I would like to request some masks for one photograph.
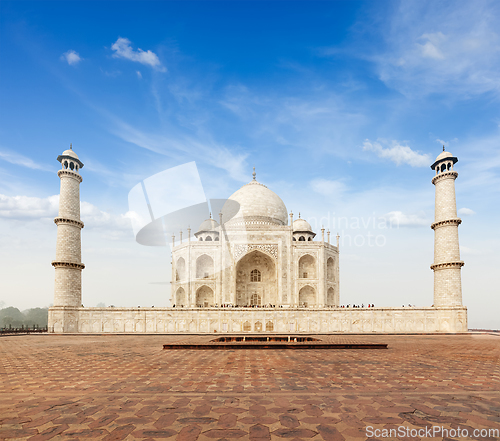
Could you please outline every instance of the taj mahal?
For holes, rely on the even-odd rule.
[[[431,227],[434,231],[434,301],[432,306],[416,308],[385,307],[363,308],[340,308],[339,236],[332,245],[329,231],[317,235],[306,220],[289,213],[281,198],[257,180],[254,168],[253,179],[230,196],[218,214],[218,221],[209,216],[194,232],[188,226],[186,238],[172,239],[171,307],[153,308],[125,308],[121,307],[89,308],[82,306],[82,271],[85,267],[81,260],[81,230],[79,185],[82,181],[81,171],[84,165],[71,147],[56,158],[62,164],[58,174],[61,181],[59,213],[55,220],[57,227],[56,259],[51,263],[55,269],[54,306],[49,309],[49,332],[58,333],[352,333],[455,333],[467,331],[467,309],[462,305],[461,268],[464,264],[460,259],[458,228],[461,222],[457,215],[454,183],[459,174],[453,169],[458,159],[444,149],[431,166],[435,188],[435,220]]]
[[[289,214],[281,198],[256,179],[255,170],[253,180],[230,196],[219,216],[219,223],[210,218],[204,221],[194,235],[195,240],[190,239],[174,247],[172,253],[172,301],[176,306],[207,307],[216,305],[281,307],[286,306],[316,307],[339,306],[338,248],[325,241],[323,229],[321,241],[314,241],[316,235],[307,221],[299,218],[293,221],[293,213]]]

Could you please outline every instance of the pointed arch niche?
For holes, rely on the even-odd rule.
[[[316,278],[316,260],[312,255],[306,254],[299,259],[299,278]]]
[[[209,307],[214,305],[214,295],[213,290],[209,287],[205,285],[202,285],[196,292],[196,305],[199,307]]]
[[[196,259],[196,278],[199,279],[208,278],[212,278],[214,274],[214,263],[213,259],[209,256],[205,254],[203,254]]]
[[[307,286],[302,287],[299,292],[299,306],[312,307],[316,306],[316,293],[314,288],[308,285],[305,285]]]
[[[186,306],[186,295],[185,290],[181,287],[177,290],[175,298],[175,303],[177,307]]]
[[[256,250],[249,253],[239,260],[236,266],[235,282],[236,305],[245,306],[252,304],[258,304],[263,305],[270,304],[275,305],[277,302],[277,289],[276,266],[273,258],[261,252]]]

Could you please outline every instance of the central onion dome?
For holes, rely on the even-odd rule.
[[[242,220],[246,223],[250,221],[260,221],[269,222],[278,225],[287,225],[288,219],[286,206],[278,195],[256,180],[254,171],[253,176],[253,180],[231,195],[222,208],[223,220],[237,221]]]

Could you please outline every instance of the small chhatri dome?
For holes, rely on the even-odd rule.
[[[312,232],[312,228],[309,223],[306,220],[299,218],[293,222],[293,232]]]
[[[70,149],[64,151],[62,155],[65,156],[70,156],[76,159],[79,159],[78,155],[73,151],[72,146],[72,142],[70,145]]]
[[[445,146],[443,146],[443,150],[437,157],[435,161],[431,166],[431,170],[432,168],[434,170],[437,164],[440,163],[445,160],[452,160],[454,165],[457,161],[458,163],[458,158],[454,157],[449,151],[445,151]]]
[[[450,152],[446,151],[445,152],[445,147],[443,144],[443,151],[437,156],[436,161],[439,161],[446,158],[452,158],[453,156]]]
[[[229,197],[222,210],[224,220],[238,220],[243,218],[244,221],[248,221],[253,220],[269,222],[279,225],[288,225],[288,213],[285,205],[278,195],[256,180],[255,168],[252,181],[242,187]]]
[[[67,159],[71,160],[72,159],[77,163],[81,169],[84,165],[79,159],[78,155],[76,154],[72,148],[72,144],[70,144],[70,149],[65,150],[62,154],[58,156],[57,160],[62,163],[62,159]]]
[[[211,218],[209,218],[202,222],[202,223],[198,229],[197,233],[213,231],[215,231],[219,226],[218,222]]]

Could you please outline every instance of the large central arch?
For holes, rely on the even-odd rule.
[[[278,303],[276,269],[275,261],[267,255],[257,250],[254,250],[246,255],[237,263],[235,271],[236,271],[235,278],[236,283],[235,290],[236,295],[235,300],[238,306],[276,304]]]

